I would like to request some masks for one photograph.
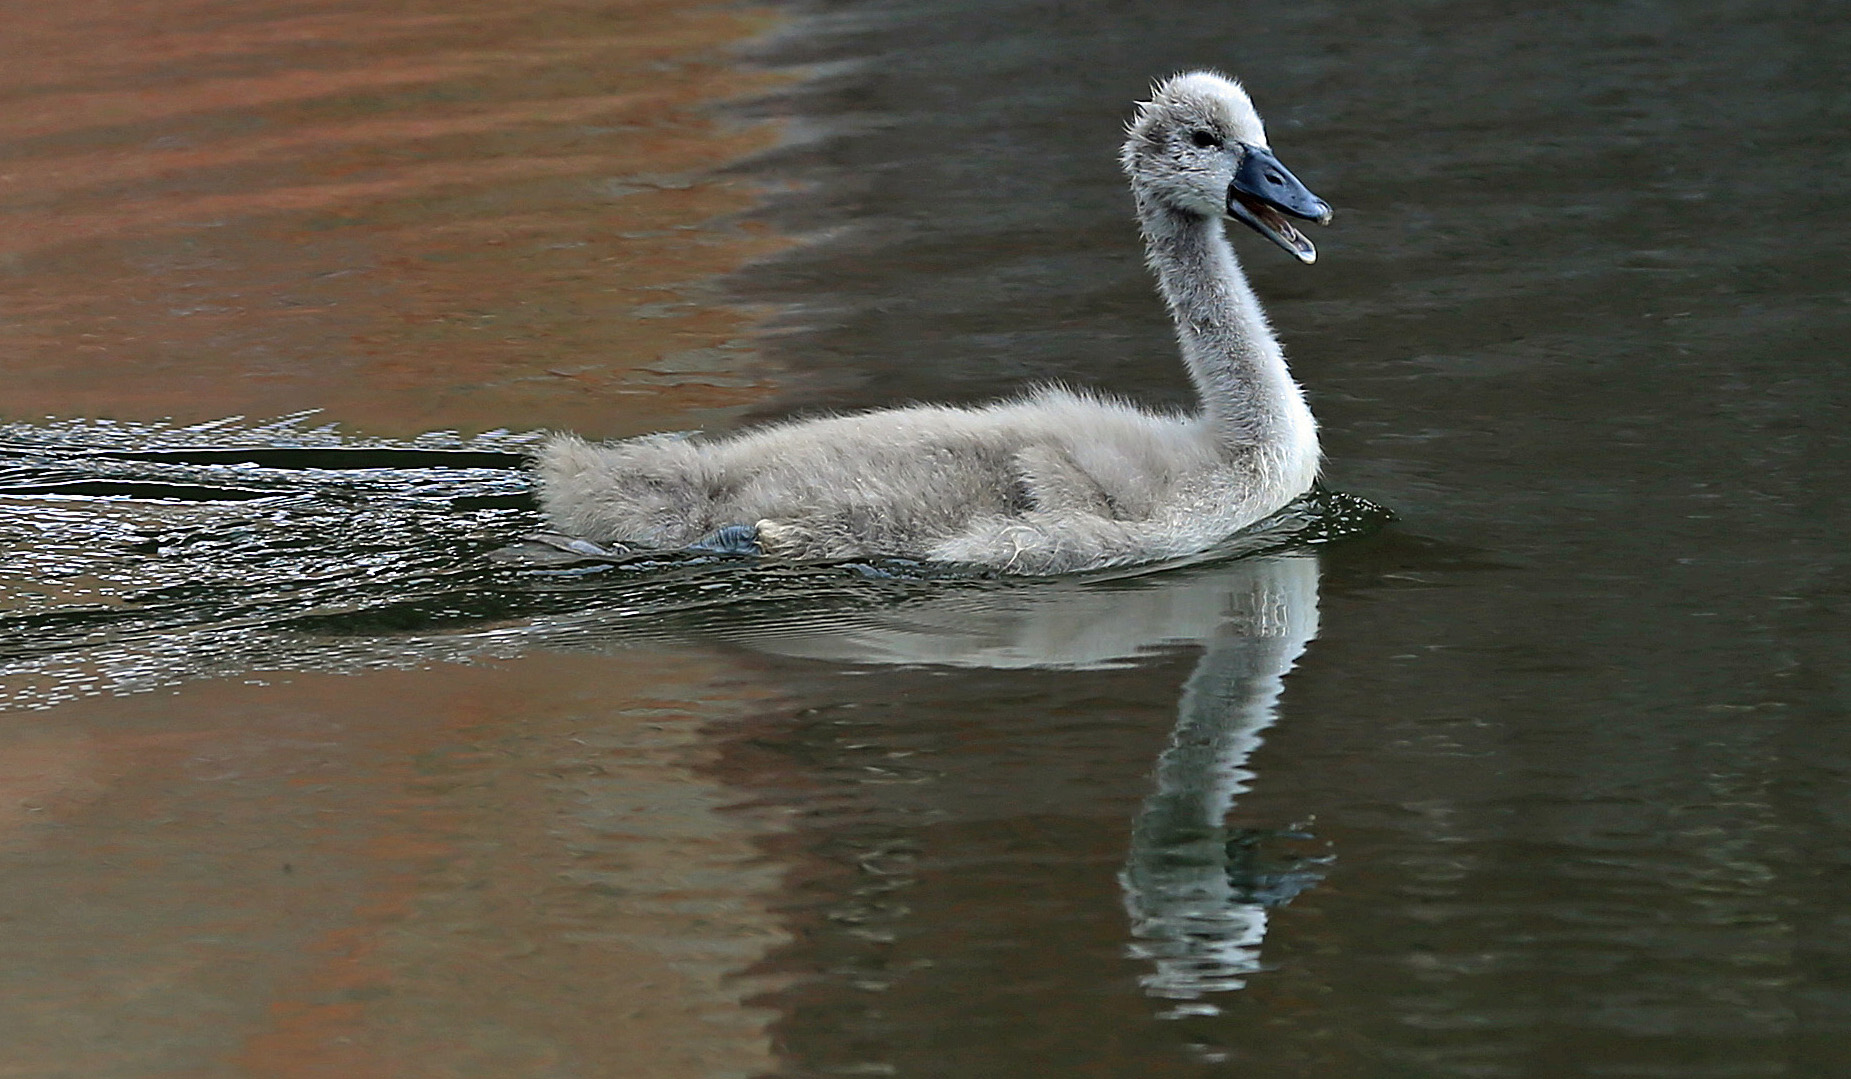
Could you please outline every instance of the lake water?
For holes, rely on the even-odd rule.
[[[1851,14],[1827,2],[1602,3],[1551,11],[1490,4],[871,2],[716,8],[654,3],[76,3],[14,12],[0,55],[0,919],[0,1073],[27,1076],[856,1076],[1805,1077],[1851,1074],[1851,588],[1845,90]],[[1281,549],[1122,579],[1010,583],[876,566],[797,569],[702,561],[538,567],[490,557],[535,522],[519,457],[541,427],[615,436],[923,399],[978,400],[1057,378],[1173,405],[1186,390],[1113,158],[1128,107],[1158,75],[1201,64],[1245,78],[1282,160],[1337,211],[1313,268],[1236,238],[1323,426],[1327,484],[1393,509],[1393,526],[1324,509],[1280,524]]]

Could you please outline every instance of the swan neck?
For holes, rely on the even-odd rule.
[[[1281,348],[1225,234],[1222,222],[1173,208],[1154,199],[1139,196],[1139,213],[1151,264],[1173,318],[1182,354],[1201,402],[1203,415],[1225,448],[1282,449],[1296,456],[1316,454],[1315,426],[1302,392],[1291,376]]]

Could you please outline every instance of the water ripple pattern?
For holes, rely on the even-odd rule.
[[[599,647],[630,640],[716,634],[746,640],[825,627],[839,631],[862,611],[894,609],[928,593],[942,610],[948,590],[968,590],[973,610],[1012,585],[967,571],[907,563],[788,565],[695,553],[626,559],[535,560],[519,556],[519,540],[541,524],[523,463],[538,434],[497,431],[470,438],[440,432],[403,442],[349,437],[304,415],[249,426],[235,419],[185,427],[102,421],[0,426],[0,588],[0,706],[44,707],[86,693],[135,691],[189,679],[282,669],[356,670],[513,654],[535,647]],[[1377,528],[1385,514],[1361,499],[1318,491],[1213,554],[1217,558],[1324,541]],[[1082,583],[1108,589],[1120,573]]]

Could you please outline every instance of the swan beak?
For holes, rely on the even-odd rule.
[[[1333,216],[1330,206],[1314,195],[1264,147],[1242,145],[1243,155],[1228,192],[1227,205],[1229,216],[1246,224],[1307,264],[1315,262],[1317,255],[1314,245],[1287,221],[1286,215],[1327,225]]]

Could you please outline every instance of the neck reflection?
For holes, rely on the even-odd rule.
[[[1230,810],[1255,777],[1247,763],[1276,717],[1284,677],[1317,633],[1318,567],[1314,557],[1261,558],[1242,563],[1245,588],[1230,589],[1228,613],[1217,634],[1203,641],[1204,654],[1182,690],[1175,730],[1155,769],[1155,786],[1134,823],[1129,855],[1120,880],[1133,938],[1132,954],[1151,963],[1139,982],[1150,996],[1179,1002],[1169,1016],[1214,1013],[1203,997],[1242,988],[1257,969],[1270,907],[1284,903],[1318,879],[1317,859],[1279,860],[1268,840],[1309,838],[1292,832],[1230,831],[1224,824]]]
[[[1033,668],[1096,669],[1122,665],[1169,644],[1199,642],[1203,654],[1181,690],[1176,725],[1154,768],[1154,787],[1135,818],[1120,886],[1130,925],[1130,954],[1150,965],[1139,981],[1148,996],[1174,1002],[1166,1017],[1215,1013],[1211,995],[1241,989],[1258,969],[1270,911],[1317,882],[1328,859],[1302,831],[1227,828],[1228,813],[1255,778],[1248,761],[1276,720],[1283,680],[1318,632],[1319,564],[1308,552],[1245,558],[1213,569],[1102,583],[1057,583],[996,591],[948,592],[920,601],[814,621],[782,622],[724,635],[763,652],[845,662],[1006,669]]]

